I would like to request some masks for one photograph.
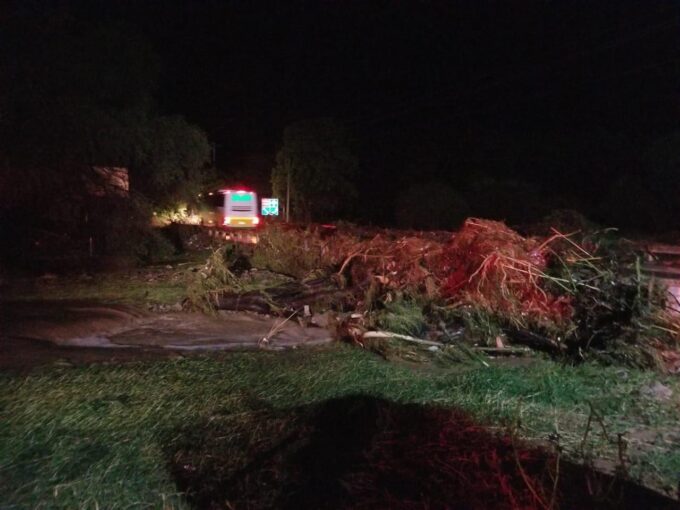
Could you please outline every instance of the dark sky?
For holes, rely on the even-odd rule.
[[[284,127],[291,122],[312,117],[335,117],[352,130],[362,145],[360,191],[383,210],[389,207],[385,181],[393,178],[399,187],[420,180],[442,180],[455,184],[477,174],[530,181],[548,190],[596,202],[622,174],[639,172],[638,157],[650,142],[678,129],[680,103],[680,2],[655,0],[431,1],[258,1],[226,2],[214,0],[23,0],[14,4],[24,12],[60,11],[87,24],[119,25],[148,39],[162,60],[162,75],[156,96],[161,113],[180,114],[203,128],[217,147],[217,165],[220,170],[257,168],[258,179],[265,184]]]
[[[361,132],[379,135],[396,130],[429,130],[433,123],[440,127],[461,126],[514,130],[538,126],[579,128],[583,124],[600,124],[611,129],[643,134],[670,129],[680,114],[677,77],[680,57],[678,3],[654,1],[565,1],[441,2],[411,1],[221,2],[212,0],[110,1],[89,0],[69,3],[79,16],[97,22],[123,23],[149,38],[162,58],[164,73],[158,96],[163,110],[182,114],[204,127],[223,152],[272,150],[287,122],[313,116],[335,116]]]

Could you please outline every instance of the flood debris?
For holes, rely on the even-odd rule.
[[[433,354],[456,351],[455,359],[513,354],[540,351],[576,361],[590,360],[672,370],[677,364],[680,341],[680,318],[667,307],[672,296],[643,270],[644,253],[634,244],[619,237],[613,229],[566,232],[551,227],[546,235],[526,237],[500,222],[469,217],[457,233],[442,234],[355,229],[344,226],[328,234],[327,229],[303,229],[272,227],[262,233],[258,245],[246,249],[231,245],[221,246],[197,273],[189,291],[189,306],[205,309],[247,310],[284,316],[296,313],[299,320],[311,326],[320,322],[333,327],[337,338],[382,351],[405,350],[411,358],[431,359]]]

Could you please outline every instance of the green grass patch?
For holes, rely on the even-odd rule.
[[[546,443],[552,437],[572,457],[618,459],[617,434],[637,430],[668,432],[666,440],[651,441],[643,448],[631,442],[627,451],[629,472],[655,487],[675,486],[680,459],[680,449],[667,442],[678,434],[678,400],[659,402],[639,396],[640,389],[662,377],[652,372],[588,365],[570,367],[539,359],[526,366],[497,365],[450,371],[415,370],[388,362],[360,349],[339,345],[328,349],[292,351],[281,353],[238,353],[151,363],[73,368],[56,368],[26,376],[1,376],[0,385],[0,499],[7,508],[187,508],[169,468],[174,448],[187,437],[178,437],[179,431],[194,430],[199,441],[202,431],[216,423],[247,424],[247,436],[228,439],[234,463],[243,463],[252,445],[265,444],[274,424],[260,418],[264,411],[284,418],[289,409],[349,395],[370,395],[396,402],[458,407],[488,424],[514,427],[522,437]],[[676,379],[660,380],[679,395],[680,384]],[[589,420],[591,430],[583,440]]]
[[[10,300],[32,301],[51,300],[81,300],[144,306],[153,305],[170,305],[175,304],[186,298],[188,274],[193,274],[192,268],[203,265],[211,252],[207,251],[197,251],[174,257],[165,264],[154,265],[128,270],[121,270],[95,273],[91,275],[70,276],[57,276],[46,278],[23,279],[12,281],[3,289],[3,298]]]
[[[421,304],[414,302],[400,299],[385,305],[385,309],[378,315],[377,321],[379,327],[391,332],[419,337],[425,333],[427,326]]]
[[[290,282],[292,278],[265,270],[250,270],[250,264],[242,248],[234,244],[226,244],[213,252],[204,264],[194,272],[188,275],[187,296],[192,307],[207,313],[214,311],[217,297],[222,294],[246,293],[252,291],[263,290]]]
[[[318,235],[308,231],[300,231],[286,230],[276,227],[270,227],[260,235],[259,242],[255,245],[251,258],[251,262],[254,267],[265,269],[299,278],[303,278],[311,272],[315,270],[323,269],[330,265],[333,257],[338,255],[328,253],[323,249],[323,245]]]
[[[39,281],[23,282],[15,285],[4,294],[5,299],[28,301],[55,300],[77,300],[98,301],[133,305],[166,304],[174,304],[186,297],[186,285],[184,277],[180,276],[174,279],[170,278],[154,278],[154,271],[142,272],[136,271],[132,273],[127,271],[92,275],[92,278],[62,277],[49,281]]]

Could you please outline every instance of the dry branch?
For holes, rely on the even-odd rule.
[[[330,279],[325,279],[307,283],[299,282],[292,282],[284,285],[263,290],[257,290],[240,293],[225,292],[215,295],[215,305],[217,309],[237,311],[252,311],[260,313],[279,313],[283,311],[300,310],[306,305],[311,306],[322,302],[340,304],[347,303],[350,298],[349,292],[339,289]]]
[[[363,334],[363,339],[383,339],[394,338],[418,344],[431,346],[444,347],[445,344],[438,342],[416,338],[411,336],[391,332],[383,331],[368,331]]]

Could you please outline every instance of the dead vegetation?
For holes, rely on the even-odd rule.
[[[230,246],[219,248],[198,273],[190,289],[189,301],[199,308],[247,309],[267,313],[306,316],[330,312],[338,338],[387,352],[392,347],[411,352],[413,358],[431,357],[433,353],[454,352],[456,360],[475,352],[503,355],[520,345],[576,360],[594,359],[638,366],[662,367],[676,353],[680,339],[680,320],[665,310],[666,294],[640,272],[640,254],[632,245],[609,231],[563,233],[553,228],[548,236],[524,237],[500,222],[471,218],[447,240],[425,234],[362,231],[345,228],[334,231],[272,228],[261,234],[259,243],[249,252]],[[266,286],[258,274],[277,274],[283,279]],[[379,330],[379,338],[369,332]]]

